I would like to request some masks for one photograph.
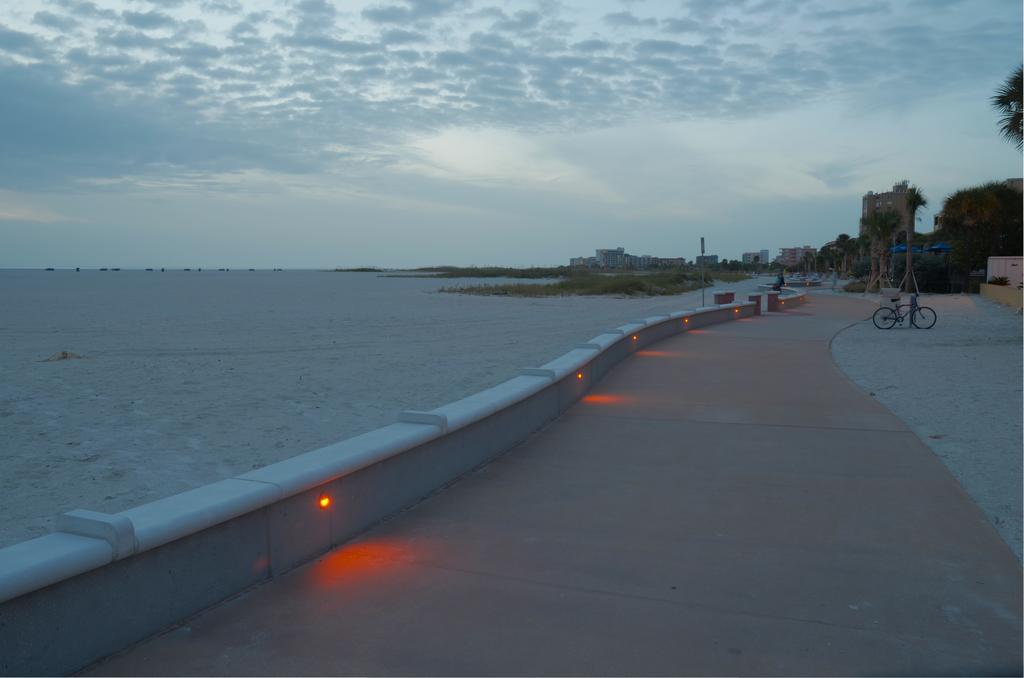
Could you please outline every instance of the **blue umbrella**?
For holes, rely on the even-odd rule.
[[[905,253],[907,249],[905,244],[899,244],[889,249],[893,253]],[[912,249],[913,253],[919,253],[923,251],[920,247],[915,245]]]
[[[951,251],[951,247],[948,243],[944,242],[938,242],[926,248],[926,251],[931,252],[947,252]]]

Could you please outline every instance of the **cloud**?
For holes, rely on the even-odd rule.
[[[571,46],[574,51],[585,52],[594,52],[609,51],[613,49],[613,44],[604,40],[592,39],[575,43]]]
[[[84,85],[63,84],[52,69],[45,67],[0,67],[0,90],[19,92],[0,109],[0,127],[8,132],[0,136],[0,155],[6,159],[0,166],[0,185],[9,187],[58,186],[61,182],[86,177],[105,177],[142,173],[158,168],[162,171],[233,170],[259,166],[277,166],[298,172],[309,166],[310,160],[301,161],[267,143],[256,144],[240,138],[238,132],[222,126],[197,123],[185,115],[171,113],[146,104],[119,102],[100,96]],[[193,96],[194,79],[181,78],[167,82]]]
[[[404,4],[380,5],[367,8],[362,11],[362,16],[367,20],[378,23],[404,24],[439,17],[467,4],[466,0],[409,0]]]
[[[0,51],[6,51],[11,53],[20,54],[28,56],[40,56],[43,54],[39,41],[31,34],[9,29],[0,23]]]
[[[119,16],[116,11],[108,9],[101,9],[93,2],[82,0],[52,0],[53,4],[64,9],[69,13],[77,17],[96,20],[116,20]]]
[[[416,43],[424,43],[429,42],[429,38],[421,33],[399,29],[391,29],[384,31],[381,35],[381,41],[386,44],[391,45],[400,45]]]
[[[658,23],[657,19],[649,18],[642,19],[627,11],[610,13],[603,16],[602,21],[610,26],[618,28],[628,28],[655,27]]]
[[[176,27],[178,22],[169,15],[156,11],[143,12],[123,11],[122,16],[127,25],[144,30],[164,28],[172,28]]]
[[[582,195],[598,200],[616,202],[619,198],[610,187],[595,179],[584,169],[560,157],[545,143],[513,132],[491,129],[472,130],[452,128],[438,134],[413,140],[394,152],[405,157],[394,167],[401,171],[483,186],[512,186],[558,193]]]
[[[542,16],[539,12],[533,11],[517,11],[513,18],[503,18],[497,21],[493,24],[492,29],[498,31],[519,33],[537,28],[541,22]]]
[[[225,14],[241,14],[244,10],[241,4],[238,0],[202,0],[200,6],[204,12],[213,12]]]
[[[702,32],[703,27],[701,23],[695,20],[687,18],[669,18],[661,20],[661,29],[666,32],[673,33],[698,33]]]
[[[72,30],[79,25],[79,22],[72,18],[67,16],[62,16],[46,11],[39,11],[34,14],[32,23],[56,30],[67,32]]]
[[[51,162],[51,180],[58,182],[88,175],[176,173],[188,168],[318,168],[364,156],[386,164],[388,153],[379,149],[409,135],[418,138],[449,128],[576,132],[623,124],[640,115],[655,120],[743,119],[756,117],[853,92],[851,107],[899,106],[901,97],[923,96],[970,81],[1020,42],[1019,25],[1009,21],[906,15],[890,17],[882,30],[866,32],[836,21],[828,11],[870,18],[883,3],[869,2],[836,10],[827,4],[746,0],[734,4],[695,0],[660,15],[654,3],[644,5],[647,17],[625,11],[587,17],[558,2],[477,7],[464,0],[388,1],[373,3],[358,11],[328,0],[267,3],[265,11],[241,15],[242,4],[231,0],[196,0],[185,4],[132,2],[117,12],[85,0],[49,0],[48,11],[35,13],[34,24],[0,25],[0,56],[14,93],[25,87],[27,99],[52,95],[55,107],[82,107],[79,119],[61,121],[87,133],[95,126],[100,137],[110,133],[105,119],[122,120],[134,143],[112,142],[94,153],[96,163],[70,139],[67,163]],[[34,60],[42,80],[15,79],[19,61]],[[29,135],[41,158],[61,155],[42,135]],[[195,8],[228,14],[211,18],[208,26],[194,22]],[[43,174],[46,165],[24,151],[32,176]],[[903,83],[890,67],[894,62],[916,76]],[[342,156],[327,149],[341,145],[359,152]],[[951,6],[942,16],[968,10]]]
[[[886,2],[876,2],[863,5],[839,8],[834,8],[815,10],[807,13],[808,18],[816,20],[839,20],[868,15],[872,14],[887,13],[891,11],[890,5]]]
[[[74,220],[49,209],[26,203],[14,192],[0,190],[0,222],[43,223],[52,223],[69,222]]]
[[[283,44],[294,47],[323,50],[343,54],[363,54],[377,50],[377,46],[371,43],[348,40],[340,40],[335,38],[319,35],[310,35],[308,36],[291,36],[282,40]]]

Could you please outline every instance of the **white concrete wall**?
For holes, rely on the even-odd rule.
[[[111,515],[81,510],[60,517],[55,533],[0,549],[0,675],[66,674],[152,635],[252,585],[282,573],[321,554],[419,500],[512,447],[568,409],[620,361],[642,347],[688,330],[755,314],[753,302],[738,302],[636,320],[591,338],[560,357],[494,387],[429,411],[400,413],[396,423],[269,466]],[[786,298],[786,309],[804,302],[804,294]],[[318,504],[321,496],[332,498],[326,510]]]
[[[1024,257],[999,256],[997,257],[988,257],[987,264],[986,283],[994,277],[1008,277],[1010,288],[1016,288],[1021,285],[1024,278]]]

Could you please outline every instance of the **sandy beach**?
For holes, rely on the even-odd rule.
[[[533,299],[442,294],[435,290],[461,281],[378,277],[371,273],[284,272],[0,271],[0,375],[0,516],[0,546],[45,533],[58,513],[77,508],[115,512],[283,459],[393,422],[402,409],[430,409],[514,377],[520,368],[539,365],[604,330],[642,316],[700,306],[701,292],[650,298],[577,297]],[[44,362],[60,350],[82,355],[81,359]],[[753,291],[757,280],[717,287]]]
[[[391,423],[402,409],[429,409],[501,382],[523,367],[539,365],[602,330],[642,316],[700,305],[700,292],[657,298],[578,297],[530,299],[441,294],[436,289],[453,281],[323,272],[75,272],[0,271],[0,339],[5,347],[0,360],[0,516],[0,546],[48,532],[55,515],[77,507],[114,512],[255,468]],[[1021,322],[1011,311],[978,297],[935,296],[922,298],[940,314],[934,330],[878,330],[867,320],[838,334],[832,344],[835,361],[848,376],[904,420],[943,461],[1021,558]],[[751,292],[760,280],[717,286]],[[67,350],[82,358],[47,362],[46,357]]]
[[[1013,310],[976,295],[922,295],[919,303],[935,308],[939,320],[931,331],[898,326],[891,330],[877,330],[869,320],[853,325],[836,336],[831,346],[837,364],[850,378],[907,423],[923,442],[940,458],[983,511],[1020,560],[1022,552],[1022,410],[1022,322]]]

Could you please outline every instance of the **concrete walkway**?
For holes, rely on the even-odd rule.
[[[91,669],[94,675],[459,675],[1022,674],[1021,567],[1011,552],[940,462],[898,419],[847,380],[832,362],[827,342],[838,329],[869,314],[871,307],[853,299],[816,297],[800,309],[690,332],[645,349],[615,369],[582,403],[510,453],[357,540]]]

